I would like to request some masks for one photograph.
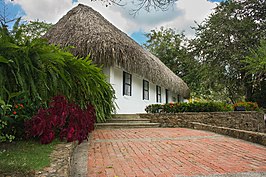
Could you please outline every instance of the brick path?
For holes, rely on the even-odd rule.
[[[266,147],[208,132],[181,128],[150,128],[148,129],[131,129],[95,130],[92,134],[90,141],[88,164],[88,176],[92,177],[94,176],[127,177],[131,177],[167,176],[190,176],[203,175],[226,174],[233,174],[245,172],[266,172]]]

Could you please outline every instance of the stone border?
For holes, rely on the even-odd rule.
[[[266,134],[264,133],[255,132],[242,130],[229,128],[225,127],[221,127],[210,125],[205,124],[196,122],[191,122],[191,127],[194,129],[205,130],[221,134],[248,141],[266,146]]]
[[[249,131],[256,132],[266,133],[266,127],[263,114],[258,112],[253,112],[245,111],[247,112],[237,111],[231,112],[194,112],[172,113],[166,113],[144,114],[138,114],[142,118],[150,119],[152,123],[153,122],[160,123],[162,127],[182,127],[189,128],[190,122],[197,122],[215,126],[224,127]]]
[[[76,147],[72,155],[71,161],[70,176],[73,177],[83,177],[87,176],[88,160],[89,157],[88,156],[89,152],[88,151],[89,147],[90,143],[89,145],[92,136],[90,132],[89,135],[88,140],[84,141]]]
[[[179,127],[197,129],[205,130],[241,139],[266,146],[266,126],[263,113],[254,112],[203,112],[195,113],[186,112],[182,113],[166,113],[144,114],[139,114],[140,118],[144,118],[148,119],[152,122],[161,124],[160,127]]]
[[[51,162],[49,167],[45,167],[43,170],[35,172],[35,176],[38,177],[65,177],[70,176],[71,165],[71,161],[74,150],[77,145],[76,141],[71,143],[63,143],[57,144],[55,148],[49,157],[51,158]]]

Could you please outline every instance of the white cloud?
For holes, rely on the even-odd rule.
[[[181,0],[177,2],[177,6],[182,9],[185,10],[185,14],[184,17],[189,20],[201,21],[205,18],[211,13],[213,8],[216,7],[217,3],[215,3],[205,0]]]
[[[26,14],[25,18],[28,20],[39,20],[54,23],[58,21],[62,16],[64,14],[72,7],[72,0],[38,0],[36,3],[36,0],[14,0],[15,5],[16,4],[19,4]]]
[[[179,0],[176,5],[177,6],[182,10],[185,12],[180,16],[179,16],[170,22],[166,22],[161,25],[164,26],[174,28],[180,31],[185,31],[185,34],[190,37],[194,36],[194,30],[190,28],[197,25],[195,25],[195,21],[198,23],[200,23],[212,13],[214,8],[218,5],[215,3],[205,0]]]
[[[107,19],[117,27],[123,31],[129,34],[137,31],[141,31],[148,32],[152,29],[159,28],[162,26],[174,28],[180,31],[185,31],[188,36],[190,37],[194,36],[194,32],[191,28],[191,26],[195,26],[195,21],[201,23],[212,11],[218,4],[205,0],[178,0],[176,4],[167,11],[154,11],[146,12],[145,10],[141,10],[135,17],[131,15],[132,9],[135,8],[133,4],[129,3],[125,6],[120,7],[118,6],[111,6],[107,8],[100,3],[91,2],[87,0],[79,0],[79,3],[83,3],[88,5],[92,7],[103,15]]]
[[[128,34],[138,31],[148,32],[152,29],[156,28],[160,28],[162,26],[174,28],[181,31],[185,30],[187,35],[193,36],[194,34],[190,27],[195,25],[194,21],[201,22],[212,12],[212,10],[217,4],[206,0],[178,0],[176,4],[167,11],[156,11],[146,12],[145,10],[141,10],[135,17],[129,13],[135,8],[131,1],[132,0],[127,0],[128,2],[126,6],[117,6],[113,5],[107,7],[99,0],[96,2],[91,2],[91,0],[80,0],[77,2],[90,6],[94,9],[99,12],[108,20],[117,27]],[[77,4],[72,4],[72,0],[38,0],[36,3],[36,0],[15,0],[14,3],[20,4],[26,15],[26,19],[33,20],[37,19],[42,20],[53,23],[57,22],[63,15]]]

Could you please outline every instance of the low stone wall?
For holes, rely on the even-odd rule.
[[[262,113],[254,112],[200,112],[198,113],[177,113],[173,114],[169,113],[144,114],[139,114],[141,118],[146,118],[151,120],[151,122],[156,122],[161,123],[161,127],[183,127],[192,128],[190,122],[197,122],[205,124],[235,129],[239,129],[249,131],[266,133],[266,128],[264,119],[264,115]]]
[[[221,134],[230,136],[236,138],[241,139],[255,143],[257,143],[266,146],[266,133],[263,133],[248,131],[238,129],[234,129],[225,127],[214,126],[196,122],[192,122],[191,125],[192,125],[194,129],[205,130],[210,131]]]
[[[139,114],[140,118],[150,119],[152,122],[161,124],[161,127],[180,127],[197,129],[211,131],[217,133],[227,135],[236,138],[242,139],[256,143],[261,144],[266,146],[266,126],[263,113],[255,112],[201,112],[197,113],[181,113],[171,114],[167,113],[147,114]]]

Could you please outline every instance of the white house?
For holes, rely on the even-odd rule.
[[[103,71],[108,77],[108,81],[113,87],[115,92],[117,108],[116,113],[122,114],[137,113],[144,113],[146,105],[157,103],[177,102],[189,97],[189,89],[187,85],[182,79],[177,76],[156,57],[144,49],[133,40],[109,22],[100,14],[87,6],[79,4],[79,5],[72,9],[53,26],[45,36],[51,43],[58,44],[61,46],[76,46],[72,51],[74,55],[86,57],[89,53],[93,62],[103,67]]]

